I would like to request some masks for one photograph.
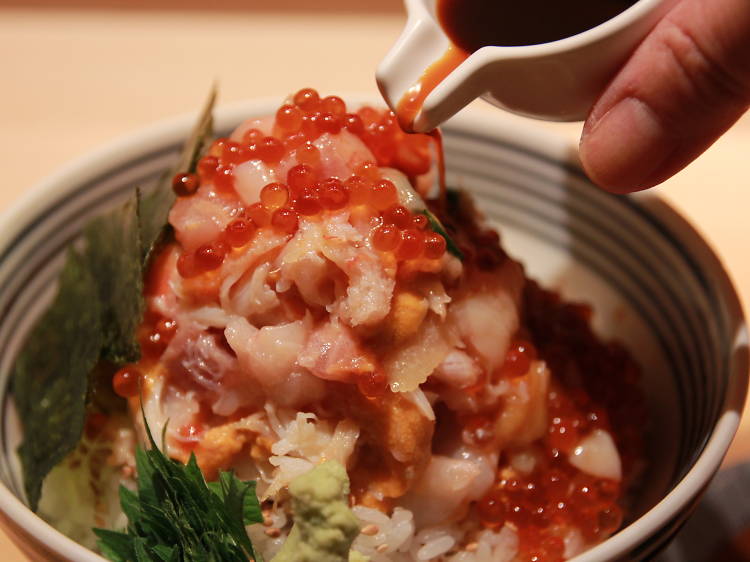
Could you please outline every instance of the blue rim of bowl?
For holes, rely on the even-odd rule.
[[[694,464],[668,494],[646,513],[602,543],[576,557],[576,562],[590,562],[615,559],[627,553],[642,555],[657,549],[674,533],[696,502],[720,464],[738,427],[747,388],[748,372],[748,336],[740,302],[726,269],[704,238],[686,219],[653,193],[641,193],[622,200],[632,209],[673,242],[683,246],[682,254],[692,256],[694,268],[713,271],[711,282],[717,289],[735,330],[730,360],[730,377],[715,425]],[[69,164],[30,190],[1,215],[3,238],[0,242],[0,265],[11,268],[1,259],[15,243],[21,240],[29,227],[59,201],[95,182],[114,170],[155,154],[173,152],[188,132],[196,115],[191,114],[161,122],[121,138]],[[565,170],[570,175],[584,182],[588,182],[577,161],[575,149],[567,142],[534,126],[522,127],[499,114],[494,116],[469,110],[453,118],[448,125],[452,132],[467,131],[489,143],[501,144]],[[50,549],[72,560],[84,562],[102,561],[103,558],[61,534],[32,512],[4,484],[0,489],[0,509],[28,533]],[[249,116],[266,114],[274,110],[280,98],[257,100],[223,107],[216,111],[217,130],[227,129]],[[354,95],[343,97],[353,103],[381,104],[371,96]]]

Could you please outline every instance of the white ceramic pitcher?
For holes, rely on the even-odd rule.
[[[640,0],[617,16],[595,27],[573,36],[549,43],[509,47],[487,46],[474,52],[437,85],[427,97],[412,126],[415,131],[426,132],[436,127],[478,97],[514,113],[554,121],[583,120],[608,81],[649,31],[677,0]],[[444,56],[452,44],[438,22],[435,8],[436,0],[405,0],[408,17],[405,29],[396,43],[379,66],[376,77],[379,88],[386,101],[394,111],[408,90],[420,81],[429,67]]]

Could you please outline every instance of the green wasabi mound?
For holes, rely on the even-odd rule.
[[[273,558],[271,562],[366,562],[368,558],[356,552],[350,551],[351,545],[360,532],[359,522],[348,506],[349,480],[345,469],[339,462],[328,461],[290,482],[289,489],[292,499],[292,510],[294,514],[294,524],[287,539],[278,554]]]

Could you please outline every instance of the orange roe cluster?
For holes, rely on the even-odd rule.
[[[563,302],[558,294],[543,289],[530,280],[525,287],[523,309],[525,325],[541,357],[546,362],[567,398],[560,403],[550,402],[550,408],[579,409],[585,419],[575,418],[570,421],[571,426],[582,425],[581,433],[586,431],[585,423],[605,424],[613,437],[622,462],[625,479],[634,473],[643,457],[643,434],[648,418],[644,395],[640,387],[641,370],[625,348],[617,342],[601,343],[590,327],[592,312],[588,305]]]
[[[580,530],[586,543],[596,543],[609,536],[619,528],[623,519],[622,495],[635,478],[643,450],[642,431],[646,418],[643,396],[638,386],[639,369],[627,352],[618,344],[604,344],[597,339],[589,326],[591,311],[587,306],[562,302],[558,296],[529,281],[524,297],[524,321],[525,339],[516,340],[506,358],[501,377],[523,376],[537,357],[545,361],[554,376],[547,400],[548,422],[547,434],[539,444],[537,459],[533,472],[521,476],[517,472],[500,469],[493,487],[476,505],[477,514],[484,528],[498,529],[508,522],[517,529],[520,537],[520,559],[536,562],[556,562],[564,560],[564,530],[574,527]],[[622,461],[623,479],[619,481],[593,477],[581,471],[568,462],[568,457],[580,440],[595,429],[606,430],[613,437]],[[462,420],[464,439],[479,446],[492,440],[492,415],[478,415]],[[503,453],[499,466],[506,467],[511,463],[507,453]]]
[[[380,175],[379,166],[395,167],[412,178],[429,171],[431,165],[430,138],[425,135],[408,135],[401,130],[393,113],[364,107],[353,113],[348,112],[345,102],[337,96],[320,97],[317,91],[304,87],[276,111],[272,135],[268,136],[258,129],[246,130],[240,143],[227,138],[217,139],[197,165],[197,174],[176,174],[172,183],[175,193],[182,198],[196,193],[201,184],[212,182],[215,190],[225,196],[236,197],[233,170],[239,164],[256,159],[273,166],[292,153],[298,163],[288,170],[285,183],[270,183],[262,189],[260,201],[240,210],[220,238],[180,257],[177,267],[181,277],[190,278],[219,268],[233,248],[239,248],[250,242],[258,229],[271,228],[278,232],[291,235],[297,231],[301,217],[314,217],[325,212],[348,208],[371,216],[371,243],[379,252],[392,252],[398,261],[421,258],[440,259],[447,249],[444,237],[430,230],[427,217],[420,213],[414,213],[400,205],[396,185]],[[320,152],[313,142],[324,133],[337,134],[344,130],[359,137],[375,156],[376,160],[359,163],[348,178],[322,177],[320,170]]]

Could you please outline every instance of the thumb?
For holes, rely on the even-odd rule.
[[[750,0],[682,0],[657,25],[634,53],[597,102],[585,123],[580,146],[581,159],[586,171],[594,182],[611,191],[626,192],[647,188],[662,182],[683,168],[707,148],[750,107]]]

